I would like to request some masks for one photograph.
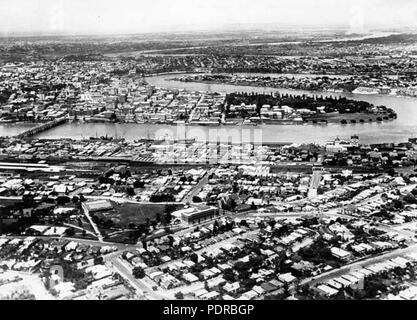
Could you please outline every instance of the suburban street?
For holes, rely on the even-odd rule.
[[[365,267],[376,263],[388,260],[393,258],[411,253],[417,251],[417,244],[404,248],[397,249],[380,255],[370,257],[363,260],[346,265],[340,268],[323,273],[318,276],[305,279],[300,282],[301,285],[305,284],[314,285],[318,283],[325,282],[336,277],[338,277],[348,273],[359,268]]]
[[[201,190],[208,182],[208,178],[215,170],[216,169],[211,169],[206,172],[206,173],[200,180],[192,189],[192,191],[187,194],[184,198],[182,202],[185,203],[191,203],[194,196],[196,196]]]

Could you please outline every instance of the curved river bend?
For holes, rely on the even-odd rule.
[[[367,101],[376,105],[385,105],[395,110],[398,116],[396,120],[380,123],[362,123],[342,125],[337,124],[317,125],[308,124],[300,125],[274,125],[209,127],[205,126],[189,126],[179,128],[173,125],[147,124],[68,123],[41,133],[37,137],[46,138],[59,138],[63,137],[78,139],[87,138],[91,136],[106,136],[123,137],[129,140],[144,138],[158,138],[163,136],[187,138],[196,138],[200,140],[220,141],[246,142],[254,140],[265,142],[295,142],[324,143],[337,137],[348,138],[354,134],[359,135],[361,143],[400,142],[405,142],[411,137],[417,137],[417,98],[382,95],[366,95],[343,93],[315,92],[299,90],[215,84],[209,84],[166,80],[180,75],[160,75],[147,78],[148,83],[157,87],[198,91],[223,92],[227,93],[239,91],[258,92],[276,92],[294,94],[312,94],[342,96],[351,99]],[[0,135],[12,135],[18,133],[19,125],[2,125],[0,129]],[[27,129],[25,125],[20,131]],[[9,131],[8,126],[14,130]]]

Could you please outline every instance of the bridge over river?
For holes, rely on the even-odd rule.
[[[21,139],[23,138],[27,138],[45,131],[64,123],[68,120],[65,116],[61,118],[55,119],[51,121],[41,124],[35,127],[22,132],[20,134],[16,135],[16,137]]]

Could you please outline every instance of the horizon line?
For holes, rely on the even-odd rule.
[[[274,32],[285,31],[276,28],[283,28],[312,29],[314,30],[343,31],[348,32],[350,28],[346,25],[341,23],[325,25],[315,24],[311,24],[288,23],[284,24],[276,23],[253,23],[249,24],[239,23],[232,23],[219,26],[189,25],[173,25],[170,31],[168,26],[164,29],[135,31],[87,31],[83,32],[67,30],[53,31],[42,30],[36,31],[12,31],[5,33],[0,33],[0,38],[50,37],[94,37],[111,36],[115,37],[147,35],[156,34],[181,34],[204,33],[223,33],[246,32],[252,32],[261,31]],[[384,31],[389,32],[399,31],[406,32],[417,31],[417,29],[407,26],[379,26],[375,25],[367,28],[364,34],[377,31]],[[265,30],[266,27],[269,26],[269,30]],[[303,31],[301,30],[292,30],[295,31]]]

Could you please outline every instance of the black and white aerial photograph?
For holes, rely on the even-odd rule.
[[[0,300],[135,300],[137,306],[156,299],[155,318],[239,315],[241,320],[259,310],[258,304],[273,300],[275,308],[287,300],[417,300],[417,2],[413,0],[151,0],[0,0]]]

